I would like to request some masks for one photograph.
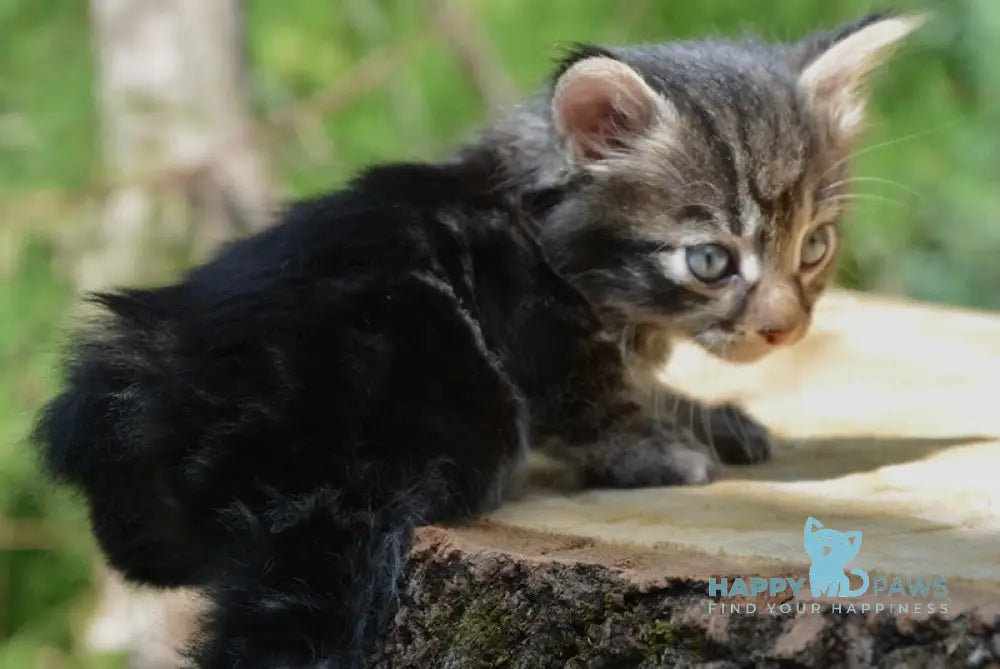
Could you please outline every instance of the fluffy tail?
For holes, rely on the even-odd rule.
[[[117,317],[76,339],[66,371],[64,391],[42,410],[33,436],[44,466],[52,476],[83,491],[88,504],[94,533],[111,564],[130,579],[165,586],[197,584],[206,578],[211,566],[212,533],[198,530],[198,522],[188,518],[170,492],[171,449],[179,450],[191,440],[181,423],[163,414],[163,406],[184,407],[191,390],[163,363],[171,357],[168,319],[138,293],[131,296],[100,296],[96,299],[114,312]]]
[[[224,577],[208,591],[215,606],[205,619],[201,636],[192,651],[195,664],[204,669],[256,668],[319,669],[355,669],[364,666],[364,657],[395,607],[396,589],[414,525],[414,516],[399,508],[359,512],[345,511],[337,493],[323,490],[301,498],[276,500],[265,512],[255,512],[241,505],[228,509],[226,523],[239,544]]]

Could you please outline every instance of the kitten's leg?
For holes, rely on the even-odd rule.
[[[625,487],[703,484],[718,476],[720,462],[731,464],[750,464],[764,461],[770,456],[771,442],[766,428],[733,405],[708,406],[680,396],[664,395],[656,408],[643,407],[637,415],[602,432],[597,440],[581,443],[571,443],[561,439],[543,440],[538,449],[573,466],[587,485]]]
[[[637,487],[701,484],[714,480],[719,470],[719,461],[713,449],[679,426],[657,421],[648,421],[637,417],[602,431],[597,440],[580,443],[568,442],[562,439],[542,440],[538,446],[539,450],[571,465],[585,484],[590,486]]]
[[[771,442],[767,429],[736,406],[730,404],[708,405],[681,395],[664,384],[658,375],[670,357],[670,340],[659,330],[639,330],[633,343],[634,351],[625,358],[623,381],[629,397],[641,406],[651,419],[664,421],[669,425],[679,426],[715,451],[722,462],[737,465],[758,463],[768,459],[771,451]]]
[[[622,385],[615,388],[613,369],[600,377],[613,381],[581,401],[580,392],[586,384],[577,384],[563,396],[577,399],[571,409],[556,404],[556,411],[540,411],[536,416],[536,449],[572,465],[584,484],[623,487],[699,484],[714,480],[720,469],[720,463],[745,464],[765,460],[770,452],[770,441],[765,429],[739,410],[729,405],[710,407],[672,393],[651,374],[635,373],[625,374]]]
[[[224,522],[234,538],[227,555],[231,568],[205,591],[213,604],[202,622],[202,629],[189,653],[199,669],[294,667],[341,669],[360,669],[364,664],[364,653],[382,628],[390,612],[416,517],[402,509],[359,510],[345,506],[339,493],[329,490],[319,490],[294,497],[275,496],[266,510],[253,510],[236,502],[224,513]]]
[[[733,404],[709,405],[674,394],[664,388],[663,396],[658,402],[660,409],[656,412],[668,411],[672,422],[690,431],[696,438],[714,449],[723,463],[736,465],[754,464],[770,459],[772,442],[767,428]]]

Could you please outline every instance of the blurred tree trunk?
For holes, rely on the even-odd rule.
[[[93,40],[98,72],[98,101],[103,131],[103,147],[111,182],[93,252],[82,260],[78,278],[85,289],[161,276],[173,268],[170,263],[186,262],[235,233],[257,229],[267,222],[271,191],[267,170],[251,131],[241,3],[236,0],[91,0]]]

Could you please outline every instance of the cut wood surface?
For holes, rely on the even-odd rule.
[[[771,461],[759,466],[729,468],[722,479],[708,486],[641,490],[592,490],[570,494],[538,489],[500,509],[491,519],[513,526],[636,544],[697,549],[711,555],[771,559],[790,565],[808,564],[801,534],[808,515],[837,530],[863,530],[863,547],[851,566],[908,575],[931,574],[975,580],[985,589],[1000,590],[1000,317],[838,293],[821,300],[812,333],[800,344],[752,366],[734,367],[711,359],[690,347],[678,350],[664,377],[705,400],[737,402],[774,431],[779,441]]]

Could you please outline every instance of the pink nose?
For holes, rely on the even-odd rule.
[[[772,346],[778,346],[788,341],[793,333],[793,329],[763,328],[757,331],[759,335]]]

